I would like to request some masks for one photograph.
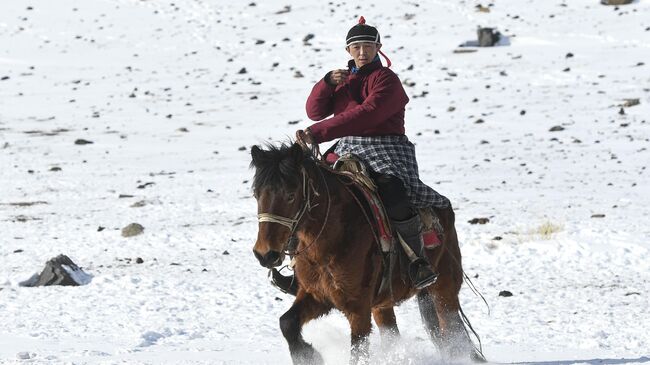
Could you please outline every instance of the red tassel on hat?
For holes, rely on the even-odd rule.
[[[366,22],[364,17],[362,16],[360,16],[358,23],[361,24],[365,24]]]
[[[387,67],[391,68],[392,63],[388,57],[380,50],[377,52],[382,55],[386,60],[387,64]]]

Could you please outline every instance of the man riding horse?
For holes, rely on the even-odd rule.
[[[346,39],[346,50],[352,58],[348,63],[348,69],[331,70],[313,87],[306,104],[307,115],[310,119],[318,122],[305,129],[297,131],[297,139],[308,143],[317,144],[340,138],[334,147],[324,157],[330,162],[343,155],[352,154],[368,167],[375,182],[389,218],[396,231],[417,256],[411,262],[408,270],[413,287],[421,289],[435,282],[437,276],[425,254],[418,208],[452,209],[449,200],[420,181],[414,147],[405,134],[404,122],[405,106],[409,100],[397,75],[390,68],[390,61],[381,51],[380,35],[376,28],[366,24],[363,17],[348,31]],[[286,292],[295,293],[295,285],[299,278],[287,278],[274,271],[274,283]],[[388,68],[382,65],[379,54],[387,58]]]

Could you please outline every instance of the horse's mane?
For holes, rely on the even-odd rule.
[[[255,193],[258,193],[262,187],[269,187],[275,189],[295,189],[301,184],[301,170],[303,167],[315,165],[315,161],[312,154],[304,150],[296,143],[289,141],[289,143],[283,143],[278,146],[270,143],[264,143],[264,150],[254,145],[251,151],[252,161],[250,166],[256,168],[256,170],[253,181],[253,189]]]

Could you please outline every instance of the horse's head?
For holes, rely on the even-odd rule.
[[[283,261],[289,239],[294,235],[297,223],[306,206],[305,197],[305,177],[304,162],[307,155],[300,145],[294,143],[290,146],[284,144],[279,147],[271,146],[264,150],[254,145],[251,150],[252,159],[251,166],[255,168],[255,174],[253,184],[254,193],[258,206],[259,229],[257,239],[253,249],[255,255],[262,266],[269,268],[279,266]]]

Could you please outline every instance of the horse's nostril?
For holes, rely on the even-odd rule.
[[[271,267],[276,266],[280,257],[280,253],[276,251],[270,251],[265,255],[264,260],[266,265],[264,266]]]
[[[265,266],[264,263],[264,257],[259,253],[255,250],[253,250],[254,254],[254,255],[258,261],[259,261],[261,265]]]
[[[263,267],[271,268],[277,266],[281,263],[280,261],[281,257],[281,253],[276,251],[269,251],[264,255],[260,254],[257,250],[253,250],[255,256]]]

